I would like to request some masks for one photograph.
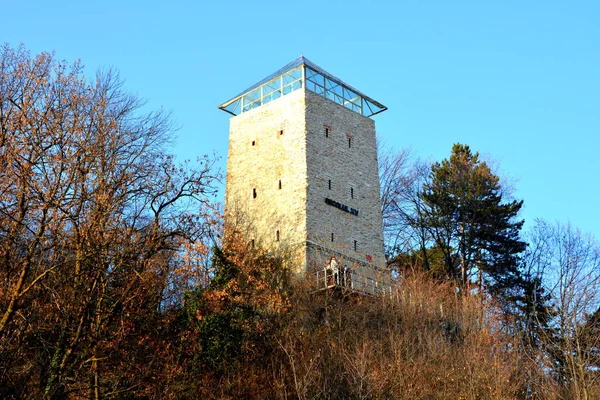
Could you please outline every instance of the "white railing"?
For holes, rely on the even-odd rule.
[[[341,269],[337,271],[330,269],[325,269],[314,272],[314,276],[317,290],[322,290],[326,289],[339,288],[358,293],[370,295],[388,294],[392,295],[392,288],[390,284],[386,284],[372,278],[348,269]]]

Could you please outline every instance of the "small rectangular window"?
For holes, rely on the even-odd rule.
[[[331,242],[334,242],[334,234],[332,231],[331,236]]]
[[[278,188],[281,189],[282,189],[282,182],[280,179],[278,183]]]
[[[324,136],[327,138],[329,138],[331,131],[332,127],[328,125],[324,125]]]
[[[282,136],[284,132],[284,130],[282,129],[278,131],[278,136]]]
[[[276,232],[276,241],[279,242],[280,240],[280,232],[278,229]]]
[[[257,197],[257,193],[256,188],[253,188],[253,198],[256,198]]]
[[[332,188],[332,183],[330,179],[328,181],[328,189],[331,190]]]
[[[354,188],[351,187],[350,190],[351,198],[354,199]]]
[[[255,241],[253,238],[250,242],[250,248],[253,249],[254,249],[255,245]]]
[[[255,146],[256,142],[254,141],[252,141],[252,146]]]
[[[357,242],[358,241],[354,240],[354,251],[357,251]]]
[[[352,146],[352,138],[350,137],[348,137],[348,147],[351,148]]]

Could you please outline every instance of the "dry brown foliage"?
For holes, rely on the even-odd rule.
[[[141,100],[124,92],[117,76],[113,72],[100,73],[90,83],[85,79],[79,62],[69,66],[46,52],[33,57],[22,47],[15,49],[3,46],[0,54],[0,398],[94,398],[121,397],[152,380],[152,366],[162,360],[165,350],[155,333],[169,327],[169,307],[180,295],[178,270],[189,261],[189,248],[201,239],[210,219],[207,197],[213,190],[212,159],[200,160],[198,169],[176,166],[164,149],[171,129],[168,115],[161,112],[141,113]]]
[[[417,399],[422,398],[449,399],[505,399],[518,397],[518,357],[510,349],[510,343],[494,326],[496,322],[491,311],[482,307],[479,299],[457,296],[452,285],[434,283],[421,276],[414,276],[402,284],[394,298],[346,297],[329,296],[325,293],[317,294],[302,301],[304,318],[294,320],[282,333],[279,344],[287,359],[289,373],[283,378],[299,398]],[[320,317],[305,318],[316,313]]]
[[[267,336],[252,344],[260,349],[259,353],[246,350],[225,374],[204,373],[196,376],[196,391],[204,397],[230,399],[236,398],[363,399],[510,399],[525,398],[526,372],[533,373],[523,367],[538,369],[518,352],[518,346],[502,333],[493,307],[483,305],[479,297],[458,295],[452,284],[435,282],[416,272],[399,285],[394,297],[368,297],[336,291],[311,292],[309,284],[300,282],[275,301],[285,303],[286,307],[261,315],[261,322],[271,329],[261,331]],[[265,309],[267,302],[258,301],[256,309]],[[253,268],[260,267],[254,258]],[[264,292],[259,292],[259,297],[264,298]]]
[[[392,297],[361,296],[336,290],[314,292],[308,281],[289,282],[285,257],[251,248],[236,232],[229,236],[224,249],[211,250],[212,231],[220,224],[208,201],[214,179],[211,159],[202,159],[197,169],[176,166],[163,149],[170,128],[168,116],[162,113],[139,114],[140,100],[123,92],[114,73],[99,74],[93,82],[86,82],[79,64],[68,66],[46,53],[33,57],[23,48],[15,49],[0,48],[0,398],[95,399],[297,399],[569,399],[568,382],[557,383],[550,374],[550,358],[540,350],[527,348],[518,337],[506,336],[495,307],[485,298],[457,292],[454,282],[438,282],[416,271],[397,284]],[[581,371],[595,378],[584,388],[588,399],[598,398],[597,371]],[[597,357],[597,335],[581,341],[590,358]],[[594,319],[588,332],[598,332]]]

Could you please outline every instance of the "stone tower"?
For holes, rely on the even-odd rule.
[[[226,186],[226,225],[233,225],[243,233],[250,244],[287,255],[294,274],[313,274],[316,284],[328,286],[335,283],[370,293],[385,290],[390,275],[385,266],[375,128],[371,116],[386,110],[384,106],[325,71],[304,57],[300,57],[218,107],[231,114]]]

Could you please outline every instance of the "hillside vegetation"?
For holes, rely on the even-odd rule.
[[[214,198],[221,177],[211,156],[179,165],[167,151],[173,125],[165,112],[145,111],[143,102],[124,91],[116,72],[106,70],[87,81],[80,63],[69,64],[46,52],[32,57],[25,48],[0,48],[0,398],[7,399],[596,399],[600,398],[600,246],[594,238],[567,224],[538,221],[524,233],[519,213],[524,201],[513,199],[511,189],[478,154],[464,144],[454,145],[448,158],[428,166],[402,152],[380,156],[383,210],[388,266],[393,277],[390,295],[362,296],[339,289],[315,291],[310,270],[306,277],[289,277],[289,261],[283,255],[251,247],[233,226],[224,238],[222,218]]]

